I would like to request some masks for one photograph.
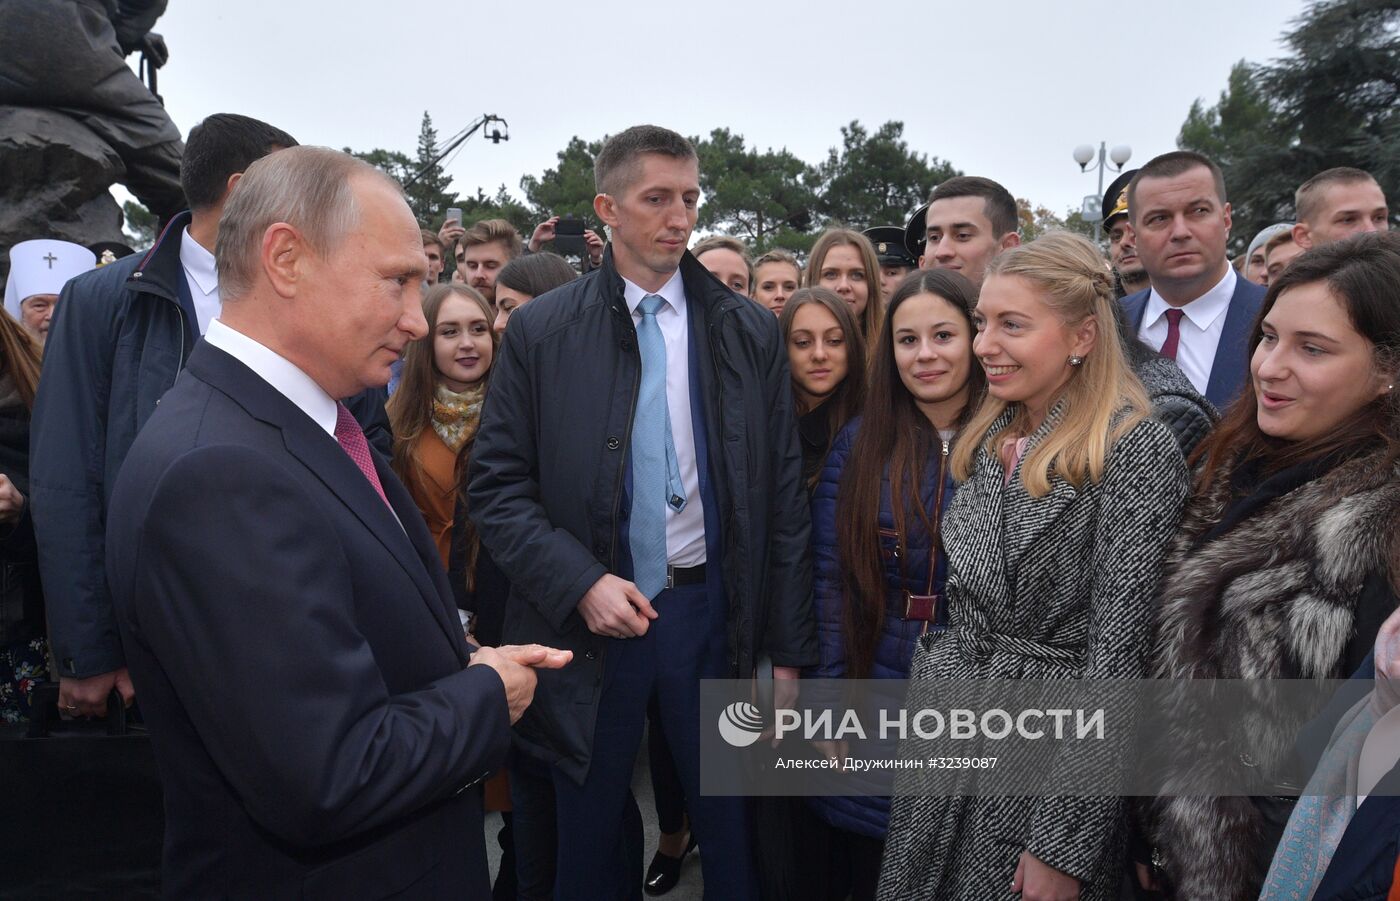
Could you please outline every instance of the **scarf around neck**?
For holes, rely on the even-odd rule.
[[[441,384],[437,386],[434,396],[431,416],[433,429],[448,448],[456,454],[475,434],[479,425],[486,384],[484,379],[462,392],[458,393]]]

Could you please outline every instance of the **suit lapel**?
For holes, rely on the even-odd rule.
[[[397,479],[370,449],[382,484],[395,509],[391,511],[340,444],[286,397],[229,354],[201,341],[191,356],[189,367],[192,373],[227,394],[253,416],[280,429],[286,449],[315,475],[360,521],[391,554],[414,583],[454,649],[460,645],[460,627],[454,616],[450,622],[442,598],[429,569],[409,535],[416,529],[427,533],[420,514]]]
[[[1239,393],[1247,375],[1249,360],[1249,342],[1253,324],[1261,304],[1262,293],[1258,299],[1253,297],[1252,284],[1242,277],[1238,277],[1227,311],[1206,392],[1207,397],[1219,410],[1224,410]]]
[[[1126,314],[1127,321],[1131,328],[1131,332],[1135,335],[1140,331],[1144,315],[1149,291],[1145,290],[1125,297],[1120,301]]]

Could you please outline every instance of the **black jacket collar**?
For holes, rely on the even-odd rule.
[[[192,220],[192,213],[186,210],[171,219],[154,244],[148,251],[126,281],[126,287],[133,291],[156,294],[178,303],[179,291],[179,280],[184,277],[180,256],[183,232]]]

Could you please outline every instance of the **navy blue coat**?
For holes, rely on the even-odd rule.
[[[202,342],[133,445],[112,493],[106,564],[124,648],[161,773],[167,818],[162,890],[171,898],[486,897],[488,889],[480,790],[464,790],[504,763],[511,728],[501,679],[487,666],[467,667],[467,647],[436,548],[414,502],[381,455],[371,454],[392,512],[334,438],[281,394],[229,354]]]
[[[175,381],[199,338],[196,316],[179,256],[182,235],[192,216],[185,212],[173,219],[147,254],[130,256],[70,280],[63,289],[51,323],[31,426],[31,508],[48,608],[51,646],[61,677],[83,678],[113,671],[125,664],[104,571],[104,523],[113,485],[136,436]],[[374,446],[387,455],[391,441],[380,388],[346,400]]]
[[[941,628],[947,621],[932,625],[904,618],[905,593],[943,595],[947,559],[915,514],[906,515],[906,534],[902,541],[896,531],[888,478],[882,483],[879,528],[887,591],[884,623],[868,678],[906,679],[919,637],[929,628]],[[846,426],[836,439],[824,465],[812,499],[813,604],[818,624],[819,664],[804,671],[805,678],[847,678],[843,591],[837,537],[837,496],[842,475],[861,421],[859,417]],[[877,838],[886,836],[890,799],[876,796],[814,797],[808,802],[828,822],[842,829]],[[948,447],[941,453],[930,454],[921,484],[921,501],[936,526],[942,511],[951,500],[956,486],[948,465]]]
[[[1262,306],[1266,289],[1242,277],[1237,277],[1213,363],[1205,396],[1218,410],[1225,410],[1241,392],[1248,377],[1249,355],[1249,344],[1254,322]],[[1137,334],[1141,327],[1150,288],[1124,297],[1121,301],[1133,333]]]
[[[607,248],[601,268],[537,298],[512,315],[496,358],[469,469],[469,512],[485,546],[510,583],[502,633],[507,643],[539,642],[575,652],[573,662],[563,670],[541,671],[534,702],[515,728],[516,742],[526,752],[555,765],[581,785],[589,769],[606,655],[615,640],[592,634],[575,608],[588,589],[606,572],[627,573],[626,542],[621,541],[628,449],[640,374],[635,325],[624,301],[624,285]],[[698,388],[711,485],[717,502],[706,506],[707,517],[717,514],[722,548],[706,565],[719,568],[729,609],[727,644],[732,678],[749,678],[765,654],[775,665],[801,667],[817,659],[810,603],[809,527],[786,351],[772,314],[726,288],[687,252],[680,264],[691,334],[692,396]]]

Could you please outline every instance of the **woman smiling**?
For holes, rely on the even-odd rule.
[[[1400,425],[1395,387],[1400,366],[1400,308],[1394,292],[1400,281],[1400,234],[1375,234],[1344,240],[1303,254],[1268,288],[1253,341],[1251,380],[1218,429],[1198,452],[1202,470],[1172,551],[1161,599],[1155,675],[1176,679],[1345,679],[1365,657],[1387,615],[1400,603]],[[1293,802],[1282,789],[1270,797],[1164,798],[1155,808],[1157,857],[1177,898],[1255,898]],[[1221,755],[1213,750],[1252,735],[1251,748],[1283,746],[1258,739],[1290,735],[1298,726],[1253,710],[1234,730],[1205,738],[1181,730],[1165,768],[1167,778],[1200,773],[1201,760],[1238,760],[1243,754]],[[1301,786],[1307,776],[1280,752],[1269,759],[1242,759],[1239,770],[1220,774],[1244,785],[1251,770],[1277,786]]]
[[[392,466],[418,505],[432,533],[445,566],[449,561],[455,503],[458,491],[457,462],[459,451],[475,436],[494,352],[493,312],[483,297],[471,288],[459,285],[435,285],[426,292],[422,307],[430,332],[407,346],[401,383],[386,405],[394,436]]]
[[[977,290],[959,274],[926,270],[906,276],[892,296],[874,349],[865,415],[842,430],[828,456],[813,497],[814,606],[822,661],[803,675],[809,678],[906,679],[918,637],[946,626],[945,561],[939,537],[939,522],[956,489],[947,460],[957,429],[980,399],[984,381],[972,353],[972,312]],[[821,878],[830,898],[874,898],[890,805],[887,797],[812,797],[814,856],[826,862]]]
[[[987,394],[951,452],[951,470],[961,483],[942,519],[950,629],[923,635],[911,665],[912,694],[924,680],[1102,680],[1145,676],[1154,586],[1188,486],[1185,464],[1171,432],[1148,416],[1148,399],[1128,366],[1112,319],[1113,281],[1096,248],[1080,236],[1054,233],[995,257],[977,303],[973,351],[987,374]],[[893,801],[880,895],[889,898],[985,899],[1013,892],[1041,898],[1116,899],[1124,860],[1126,808],[1118,797],[977,797],[970,793],[955,797],[897,797]],[[1066,784],[1082,772],[1046,772],[1047,785]]]

